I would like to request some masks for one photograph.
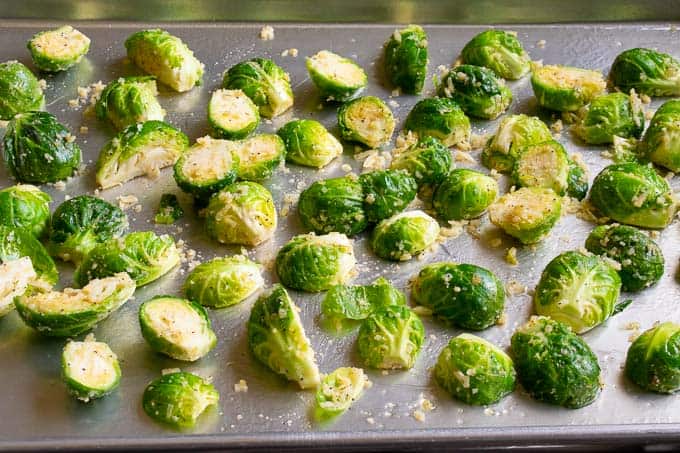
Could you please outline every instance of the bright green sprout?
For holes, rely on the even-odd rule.
[[[588,144],[604,144],[613,143],[615,135],[622,138],[640,138],[645,125],[645,113],[640,100],[635,94],[628,95],[624,93],[610,93],[595,97],[590,103],[577,111],[577,123],[572,127],[572,131]]]
[[[0,225],[0,263],[5,263],[25,257],[30,258],[34,271],[40,279],[51,285],[57,284],[58,278],[58,272],[55,263],[41,242],[27,230]]]
[[[530,71],[530,58],[522,46],[515,33],[499,30],[491,29],[478,34],[467,43],[461,52],[461,57],[464,63],[472,65],[487,67],[492,70],[500,77],[511,80],[517,80]]]
[[[33,62],[39,70],[49,72],[57,72],[66,70],[80,62],[84,55],[89,51],[90,45],[90,39],[78,30],[69,25],[65,25],[55,29],[43,31],[36,34],[28,41],[27,46],[31,54]]]
[[[428,55],[428,42],[426,32],[419,25],[409,25],[403,29],[395,30],[385,44],[384,65],[385,74],[392,85],[400,89],[404,94],[419,94],[422,90],[427,73]]]
[[[361,184],[356,177],[345,176],[341,177],[315,181],[299,195],[298,209],[303,226],[307,229],[319,234],[336,232],[352,236],[357,234],[366,229],[368,223],[364,209],[364,193]]]
[[[671,100],[666,102],[658,108],[654,114],[638,148],[639,155],[655,164],[668,169],[674,172],[680,172],[680,100]]]
[[[26,291],[29,285],[36,284],[37,275],[28,256],[16,259],[10,260],[0,263],[0,319],[14,309],[14,299],[23,295]]]
[[[61,357],[62,378],[70,394],[84,403],[103,397],[112,392],[117,388],[120,382],[121,372],[117,356],[106,343],[97,341],[90,335],[83,341],[69,341],[64,348]]]
[[[669,394],[678,391],[680,387],[680,325],[670,322],[666,322],[656,325],[639,336],[631,345],[628,351],[625,366],[625,375],[633,382],[646,391]]]
[[[151,76],[137,76],[133,77],[122,77],[109,83],[102,92],[95,106],[95,112],[97,119],[110,121],[117,129],[121,130],[133,124],[152,120],[163,121],[166,113],[158,102],[157,95],[156,78]]]
[[[573,164],[564,147],[559,142],[553,140],[529,145],[520,151],[514,163],[513,170],[511,175],[513,183],[519,187],[536,187],[550,189],[562,196],[568,192],[570,171]]]
[[[277,134],[259,134],[249,138],[235,142],[231,142],[232,153],[238,157],[239,164],[238,173],[238,179],[250,181],[260,182],[269,178],[273,175],[276,169],[280,167],[285,160],[286,150],[283,140]]]
[[[286,160],[296,164],[310,167],[321,168],[327,165],[334,159],[342,154],[343,148],[340,142],[320,123],[314,120],[303,119],[290,121],[280,128],[277,132],[285,144],[286,150]]]
[[[528,188],[521,188],[513,192],[507,193],[490,205],[488,209],[490,222],[505,231],[505,233],[516,238],[523,244],[531,244],[539,242],[548,235],[550,231],[560,218],[562,206],[562,198],[550,189],[532,187]]]
[[[46,232],[49,225],[50,216],[49,203],[53,200],[50,196],[33,185],[25,184],[17,184],[0,190],[0,225],[22,229],[29,231],[38,238],[42,237]]]
[[[570,160],[567,189],[567,195],[578,200],[583,200],[587,194],[589,186],[587,170],[581,161],[572,156]]]
[[[495,119],[507,110],[513,98],[510,89],[505,86],[505,81],[498,78],[492,70],[484,67],[465,64],[451,69],[443,76],[437,91],[439,96],[450,98],[460,106],[465,113],[471,116],[483,119]]]
[[[440,218],[447,221],[452,220],[468,220],[481,216],[496,198],[498,190],[498,184],[494,178],[473,170],[465,169],[456,169],[451,171],[435,190],[432,203],[435,210]]]
[[[15,115],[31,111],[40,110],[44,104],[44,96],[43,91],[38,80],[35,76],[26,66],[19,62],[14,61],[0,63],[0,120],[11,120]]]
[[[541,107],[562,112],[575,112],[586,105],[599,95],[605,93],[606,83],[601,72],[597,71],[558,65],[547,65],[533,68],[531,82],[534,93],[538,103]]]
[[[395,122],[391,109],[380,99],[373,96],[363,96],[342,104],[338,110],[338,123],[341,136],[344,140],[361,143],[370,148],[378,148],[390,142],[395,126]]]
[[[440,232],[440,228],[438,222],[423,211],[416,210],[396,214],[380,222],[375,228],[371,237],[370,244],[375,254],[381,258],[394,261],[406,261],[423,252],[435,244]]]
[[[461,107],[454,101],[445,97],[438,97],[421,99],[410,111],[404,123],[404,130],[415,132],[419,138],[433,137],[439,140],[448,147],[467,143],[470,139],[471,131],[470,121]]]
[[[436,185],[442,182],[449,173],[455,167],[450,149],[437,139],[433,137],[418,138],[418,140],[405,148],[394,150],[391,165],[391,169],[402,169],[407,171],[416,181],[419,187],[427,184]]]
[[[404,210],[408,205],[415,198],[417,190],[417,184],[414,178],[409,175],[405,170],[377,170],[359,175],[359,181],[363,189],[363,205],[367,220],[371,223],[376,223],[388,218]]]
[[[312,81],[317,88],[321,97],[329,101],[345,102],[355,98],[364,90],[367,84],[367,76],[363,69],[354,61],[326,50],[322,50],[311,57],[306,58],[306,66]]]
[[[609,72],[609,79],[614,86],[626,92],[632,89],[641,94],[652,96],[680,96],[680,62],[671,56],[651,49],[639,48],[633,48],[625,51],[617,56]]]
[[[208,107],[208,120],[216,137],[227,139],[241,139],[246,137],[258,127],[260,120],[259,109],[251,99],[240,89],[231,90],[223,89],[217,89],[212,95]]]
[[[350,367],[340,367],[322,378],[316,393],[315,402],[315,418],[320,421],[326,421],[331,419],[340,415],[350,408],[353,403],[361,397],[364,389],[370,385],[368,378],[362,369]]]
[[[175,194],[165,193],[161,197],[157,211],[154,217],[154,222],[159,224],[171,225],[184,216],[184,212]]]
[[[497,131],[487,143],[482,153],[482,163],[488,168],[504,173],[509,173],[513,169],[514,163],[522,149],[529,145],[548,141],[553,139],[551,133],[546,124],[538,118],[521,114],[519,115],[508,115],[501,120]]]

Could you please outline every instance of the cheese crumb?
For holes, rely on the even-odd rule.
[[[542,39],[536,43],[536,45],[537,47],[542,49],[545,48],[546,44],[546,40]]]
[[[89,128],[86,126],[81,126],[79,130],[81,134],[85,135],[86,134],[89,132]]]
[[[121,210],[126,210],[138,203],[138,199],[136,196],[132,195],[121,195],[116,198],[118,205]]]
[[[517,251],[516,247],[512,247],[508,249],[508,250],[505,257],[506,262],[511,265],[514,266],[518,265],[517,254],[516,256]]]
[[[161,374],[164,375],[181,372],[181,369],[179,368],[167,368],[161,370]]]
[[[261,28],[259,35],[260,39],[266,41],[275,39],[274,38],[274,29],[271,25],[267,25]]]
[[[425,420],[425,415],[423,411],[419,410],[415,410],[412,415],[414,419],[420,422],[424,422]]]
[[[47,84],[46,80],[42,79],[41,78],[38,82],[39,86],[40,86],[41,90],[45,90],[47,88]]]
[[[248,386],[246,380],[242,379],[240,379],[238,383],[234,384],[234,391],[237,393],[244,393],[248,392]]]
[[[520,295],[526,293],[527,289],[527,287],[520,282],[516,280],[512,280],[506,284],[506,291],[509,295],[514,296]]]

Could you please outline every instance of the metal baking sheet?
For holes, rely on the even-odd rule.
[[[359,446],[460,446],[650,441],[680,440],[680,401],[678,397],[642,394],[622,378],[622,366],[632,331],[625,326],[637,321],[643,331],[659,320],[679,320],[680,287],[675,279],[680,248],[676,222],[662,232],[659,240],[666,257],[666,272],[658,286],[635,295],[633,306],[584,336],[600,359],[604,388],[596,403],[580,410],[567,410],[534,402],[520,390],[489,408],[467,406],[452,399],[433,383],[430,370],[440,349],[459,332],[424,318],[428,337],[415,367],[408,372],[369,372],[373,385],[351,410],[329,427],[320,428],[309,421],[313,392],[301,391],[256,363],[247,350],[245,327],[252,299],[235,307],[210,312],[219,341],[217,348],[193,365],[175,361],[150,352],[139,331],[136,311],[141,302],[157,294],[178,294],[190,262],[136,293],[135,298],[93,330],[98,338],[109,343],[121,360],[123,377],[120,388],[109,397],[84,405],[69,397],[60,379],[59,357],[64,341],[39,337],[13,313],[0,320],[0,388],[4,389],[0,410],[0,449],[116,447],[248,447]],[[257,56],[271,57],[290,73],[296,108],[271,122],[265,120],[257,132],[271,132],[292,118],[316,118],[337,134],[335,107],[323,105],[305,71],[304,57],[324,48],[354,58],[368,71],[370,83],[367,92],[389,101],[400,124],[419,97],[393,95],[381,83],[379,63],[382,45],[394,25],[275,25],[275,40],[263,41],[257,37],[262,24],[159,24],[181,37],[207,66],[203,85],[183,95],[161,88],[160,101],[168,113],[167,120],[187,133],[192,140],[207,134],[206,106],[210,93],[220,85],[222,71],[241,60]],[[547,239],[534,248],[518,248],[519,267],[510,267],[503,258],[508,248],[517,245],[483,220],[478,239],[465,232],[420,259],[394,265],[377,259],[368,250],[365,233],[354,241],[360,272],[354,283],[368,283],[382,274],[406,291],[408,279],[427,263],[448,260],[476,263],[494,270],[505,283],[516,281],[532,289],[546,263],[561,251],[580,248],[593,225],[567,214]],[[88,168],[83,175],[68,182],[64,190],[44,187],[54,197],[53,209],[68,196],[94,192],[93,162],[113,131],[80,108],[70,107],[69,100],[78,98],[77,87],[138,72],[125,58],[123,42],[127,35],[150,24],[82,22],[73,24],[93,39],[90,53],[79,65],[65,73],[46,78],[47,109],[70,127],[82,148]],[[607,71],[615,55],[627,48],[641,46],[677,54],[678,31],[674,24],[576,24],[572,25],[512,26],[534,59]],[[119,195],[136,195],[142,211],[128,210],[132,229],[172,234],[204,260],[240,252],[240,248],[220,245],[208,239],[188,200],[175,185],[169,169],[158,180],[138,179],[99,195],[114,203]],[[155,424],[142,412],[140,400],[144,387],[164,369],[177,367],[211,378],[221,394],[219,407],[202,418],[196,430],[178,433]],[[355,353],[355,334],[334,339],[318,327],[320,294],[312,295],[292,292],[323,372],[345,365],[361,365]],[[360,173],[361,166],[349,145],[344,155],[319,172],[291,165],[264,184],[273,192],[279,212],[284,208],[284,194],[298,194],[314,180],[344,174],[344,163]],[[466,41],[483,28],[475,26],[428,26],[431,74],[454,61]],[[56,23],[8,21],[0,29],[0,60],[17,59],[31,66],[25,44],[32,34]],[[531,313],[530,295],[508,296],[506,325],[492,327],[479,335],[507,348],[511,334]],[[294,204],[288,216],[281,216],[275,239],[247,252],[251,257],[269,265],[280,245],[302,231]],[[188,215],[175,226],[158,226],[151,219],[163,192],[178,193]],[[541,115],[550,124],[553,118],[538,110],[527,78],[509,84],[515,97],[509,112]],[[557,137],[572,152],[581,152],[593,176],[610,161],[600,156],[604,148],[581,146],[566,131]],[[437,406],[419,422],[412,416],[424,397]],[[474,133],[493,132],[498,122],[474,121]],[[70,266],[61,266],[61,285],[70,285]],[[234,393],[234,383],[246,379],[248,393]],[[0,187],[12,183],[2,168]],[[298,57],[281,55],[290,48],[298,49]],[[432,82],[428,81],[424,95],[432,94]],[[268,283],[276,279],[271,271],[265,272]],[[494,248],[495,237],[503,243]]]

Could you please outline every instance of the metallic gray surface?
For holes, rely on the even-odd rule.
[[[680,402],[677,396],[644,395],[623,379],[621,369],[631,333],[624,325],[637,320],[644,331],[658,320],[680,321],[677,308],[680,290],[675,278],[679,254],[678,227],[676,222],[663,231],[659,240],[666,257],[666,273],[658,286],[636,295],[633,306],[584,336],[599,358],[605,387],[595,404],[575,411],[535,403],[520,390],[487,410],[454,401],[433,383],[430,371],[442,346],[460,332],[424,318],[428,337],[415,369],[405,372],[369,372],[373,385],[348,413],[326,428],[313,425],[308,417],[313,395],[281,380],[253,360],[246,347],[245,326],[252,300],[235,307],[210,312],[219,341],[217,348],[195,364],[184,364],[150,352],[138,329],[137,306],[155,294],[178,294],[188,265],[137,291],[136,297],[94,330],[97,338],[107,342],[121,359],[123,377],[120,388],[110,397],[85,405],[68,396],[60,379],[59,357],[64,341],[40,338],[13,313],[0,320],[0,388],[4,388],[0,412],[0,449],[37,448],[139,447],[144,448],[307,446],[336,445],[376,448],[387,445],[452,446],[547,444],[679,440]],[[325,48],[356,59],[368,71],[370,83],[367,93],[387,99],[392,92],[381,85],[378,64],[382,44],[394,26],[276,25],[274,41],[259,41],[260,25],[198,24],[165,24],[166,28],[183,38],[207,67],[203,86],[181,95],[161,87],[160,101],[168,113],[167,120],[187,133],[192,140],[209,132],[205,112],[210,92],[220,85],[222,71],[239,61],[254,56],[270,56],[290,73],[296,101],[294,110],[260,127],[259,132],[270,132],[294,117],[316,118],[337,134],[335,107],[321,105],[304,67],[304,57]],[[361,268],[355,283],[366,283],[382,275],[406,289],[408,279],[427,263],[448,260],[476,263],[494,270],[505,283],[516,279],[532,289],[546,263],[561,251],[580,248],[593,225],[570,215],[564,216],[549,238],[533,249],[519,249],[520,266],[510,267],[503,259],[507,247],[518,246],[483,219],[481,240],[464,233],[418,260],[393,265],[377,259],[368,251],[365,233],[355,239],[355,250]],[[126,60],[122,41],[140,25],[73,23],[94,41],[88,57],[68,72],[47,78],[47,109],[72,129],[89,165],[84,175],[67,183],[65,192],[47,186],[56,207],[65,197],[94,191],[93,164],[101,147],[113,135],[112,129],[68,105],[79,87],[137,72]],[[607,71],[616,53],[639,45],[673,53],[680,34],[674,26],[626,25],[514,26],[533,59]],[[138,179],[100,194],[113,203],[118,195],[136,194],[144,208],[140,213],[128,211],[133,229],[172,234],[198,252],[201,261],[241,250],[209,241],[188,201],[175,186],[170,170],[165,170],[159,180]],[[195,430],[177,434],[154,423],[142,412],[140,400],[144,387],[164,369],[177,367],[212,378],[222,397],[218,409],[205,415]],[[361,366],[354,351],[355,335],[334,339],[319,328],[317,320],[321,295],[293,293],[323,372],[345,365]],[[343,174],[342,163],[361,171],[350,145],[343,156],[319,172],[291,165],[265,184],[273,192],[279,210],[285,193],[297,194],[314,180]],[[432,75],[438,66],[451,64],[466,41],[482,28],[462,26],[428,26]],[[25,43],[33,33],[53,23],[6,22],[1,30],[0,60],[17,59],[31,66]],[[507,298],[507,323],[479,334],[505,348],[514,329],[531,314],[531,298],[527,294]],[[248,252],[251,257],[270,264],[279,246],[301,230],[294,206],[287,217],[282,217],[274,240]],[[188,215],[176,226],[159,226],[150,221],[163,192],[177,192]],[[547,115],[537,110],[528,79],[510,83],[515,99],[509,112]],[[572,152],[580,151],[590,167],[591,178],[609,162],[599,154],[604,148],[579,146],[566,131],[559,139]],[[422,423],[412,418],[421,394],[437,406]],[[419,97],[394,97],[399,125]],[[494,132],[497,122],[475,121],[475,133]],[[248,393],[235,393],[233,387],[241,379],[248,380]],[[62,265],[62,285],[70,285],[71,268]],[[280,56],[291,46],[300,50],[298,58]],[[12,184],[3,168],[0,186]],[[491,247],[492,238],[502,238],[501,247]],[[81,125],[89,127],[89,134],[78,133]],[[423,95],[431,95],[430,80]],[[266,271],[268,283],[276,276]],[[535,45],[545,39],[545,49]]]

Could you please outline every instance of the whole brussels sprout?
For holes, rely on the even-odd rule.
[[[521,150],[514,163],[513,170],[511,175],[513,183],[519,187],[537,187],[549,189],[562,196],[567,193],[569,184],[569,175],[572,163],[565,149],[559,142],[552,140],[550,141],[529,145]]]
[[[492,70],[483,67],[465,64],[451,69],[443,76],[438,91],[439,96],[450,98],[458,104],[467,115],[484,119],[495,119],[506,111],[512,101],[512,92],[506,87],[503,79],[499,79]]]
[[[523,48],[515,33],[492,29],[479,33],[467,43],[461,52],[461,57],[464,63],[474,65],[486,67],[492,70],[500,77],[511,80],[518,80],[530,70],[530,58]]]
[[[449,392],[452,396],[468,404],[475,405],[488,405],[496,403],[515,389],[516,375],[512,361],[508,355],[490,342],[471,334],[464,333],[452,339],[441,351],[434,369],[434,376],[439,385]]]
[[[340,415],[346,411],[354,402],[360,398],[364,388],[369,386],[368,378],[362,369],[349,367],[341,367],[324,376],[316,393],[315,400],[315,416],[317,420],[324,421]]]
[[[533,302],[536,313],[553,319],[569,326],[577,334],[584,333],[605,322],[614,312],[621,287],[621,280],[615,268],[599,256],[568,250],[551,260],[543,271],[534,293]]]
[[[371,148],[377,148],[389,142],[394,131],[395,121],[391,110],[381,99],[373,96],[364,96],[345,103],[341,105],[337,112],[339,129],[341,136],[344,140],[361,143]]]
[[[622,52],[616,58],[609,72],[609,77],[612,85],[626,92],[634,88],[637,93],[653,96],[680,96],[680,63],[670,55],[646,48],[633,48]]]
[[[37,275],[32,265],[31,259],[28,256],[16,259],[8,260],[0,263],[0,319],[14,309],[14,299],[24,294],[29,286],[37,281]]]
[[[416,210],[396,214],[380,222],[375,228],[371,237],[370,244],[372,249],[376,255],[384,259],[395,261],[404,261],[409,260],[426,250],[436,242],[440,232],[440,228],[438,222],[423,211]]]
[[[365,88],[367,84],[367,76],[363,69],[354,61],[336,54],[327,50],[323,50],[310,57],[306,58],[306,66],[312,81],[319,91],[320,96],[330,101],[346,102],[352,99],[359,95]]]
[[[541,316],[532,316],[528,322],[515,331],[511,340],[511,352],[519,381],[526,391],[534,398],[540,401],[569,408],[580,408],[591,404],[598,396],[600,389],[600,368],[596,356],[585,341],[572,332],[567,325]]]
[[[570,163],[568,176],[567,195],[578,200],[582,200],[586,197],[589,187],[588,176],[583,166],[573,159],[570,159]]]
[[[260,115],[267,118],[272,118],[280,115],[293,106],[293,97],[288,74],[271,60],[264,58],[253,58],[253,59],[239,63],[232,67],[224,74],[222,87],[228,89],[240,89],[258,106]]]
[[[636,228],[623,225],[601,225],[592,230],[587,239],[585,245],[586,249],[592,253],[608,257],[619,263],[621,267],[618,271],[622,284],[622,290],[631,292],[641,290],[658,282],[664,273],[664,258],[660,247],[647,235]]]
[[[455,169],[449,173],[439,186],[435,190],[433,198],[433,206],[439,217],[445,220],[464,220],[471,219],[481,216],[495,199],[498,191],[498,185],[495,179],[477,171],[466,169]]]
[[[271,193],[263,186],[254,182],[242,181],[226,187],[212,197],[206,209],[206,229],[209,236],[224,244],[238,244],[255,246],[271,238],[276,228],[278,220],[276,210]]]
[[[655,170],[650,166],[633,163],[623,163],[607,166],[598,174],[594,180],[590,194],[590,201],[602,214],[617,222],[647,228],[664,228],[671,222],[675,214],[677,202],[668,182],[657,174]]]
[[[39,278],[52,285],[56,284],[58,280],[58,272],[54,262],[45,248],[31,232],[26,230],[0,225],[0,263],[5,263],[27,257],[31,260],[33,269]]]
[[[490,222],[505,231],[505,233],[516,238],[523,244],[532,244],[541,241],[550,231],[559,219],[561,214],[562,200],[553,190],[535,187],[519,188],[513,192],[507,193],[490,205],[488,209]]]
[[[49,203],[53,200],[50,196],[33,185],[23,184],[20,184],[0,190],[0,225],[22,229],[29,231],[38,238],[42,237],[47,230],[49,224],[50,216]]]
[[[223,89],[217,89],[212,95],[208,107],[208,120],[216,137],[227,139],[241,139],[246,137],[258,127],[260,120],[259,109],[251,99],[240,89],[231,90]]]
[[[259,134],[237,142],[232,142],[232,153],[238,157],[238,179],[258,182],[269,178],[273,175],[275,170],[284,162],[286,153],[286,148],[282,139],[277,134]]]
[[[419,94],[422,90],[427,73],[428,55],[428,44],[426,32],[418,25],[410,25],[406,27],[395,31],[385,44],[384,65],[385,74],[392,85],[399,88],[404,94]]]
[[[163,121],[166,113],[162,108],[157,99],[157,90],[155,77],[149,76],[136,76],[134,77],[122,77],[108,84],[102,92],[95,106],[96,117],[100,120],[108,120],[118,129],[123,129],[136,123],[152,120]]]
[[[635,95],[631,96],[624,93],[610,93],[595,97],[590,103],[578,110],[576,123],[572,128],[573,132],[588,144],[602,144],[613,143],[614,136],[625,138],[640,138],[645,125],[645,114],[640,101]]]
[[[661,105],[654,114],[638,148],[638,153],[644,158],[658,165],[669,169],[674,172],[680,172],[680,100],[670,100]]]
[[[451,151],[437,139],[433,137],[426,137],[424,138],[419,138],[417,142],[404,149],[393,152],[393,158],[391,164],[391,169],[402,169],[407,171],[416,181],[419,186],[426,184],[436,185],[442,182],[454,166]]]
[[[334,159],[342,154],[343,148],[340,142],[320,123],[314,120],[303,119],[290,121],[278,130],[277,133],[281,138],[285,144],[286,150],[286,160],[300,165],[318,168],[321,168],[329,164]]]
[[[81,195],[66,201],[59,206],[53,214],[49,231],[49,250],[53,256],[57,256],[65,261],[71,261],[78,263],[98,244],[123,235],[128,227],[128,219],[124,212],[119,208],[102,199],[87,195]]]
[[[298,209],[303,226],[307,229],[320,234],[335,232],[342,233],[352,237],[367,228],[368,223],[364,209],[364,194],[361,183],[355,177],[345,176],[341,177],[315,181],[299,195]]]
[[[628,351],[625,366],[625,375],[633,382],[645,390],[660,393],[674,393],[680,389],[680,325],[670,322],[664,322],[656,325],[639,336],[631,345]]]
[[[65,25],[55,29],[43,31],[36,34],[28,41],[27,46],[31,54],[33,62],[39,70],[49,72],[57,72],[66,70],[78,63],[89,50],[90,44],[90,39],[78,30],[69,25]]]
[[[264,280],[261,273],[261,266],[241,255],[236,256],[219,258],[197,265],[189,274],[183,285],[183,292],[187,298],[208,307],[220,308],[234,305],[241,302],[253,294],[264,286]]]
[[[363,205],[367,220],[371,223],[377,223],[398,213],[404,210],[415,197],[417,190],[417,182],[406,171],[400,170],[376,170],[376,171],[365,173],[359,176],[359,181],[363,189],[364,199]]]
[[[456,327],[474,330],[483,330],[495,324],[501,316],[504,308],[505,300],[505,291],[502,283],[490,270],[471,264],[459,264],[442,262],[428,265],[421,269],[412,286],[412,297],[417,304],[431,309],[436,317]]]
[[[44,184],[56,182],[70,177],[81,165],[81,151],[68,130],[52,114],[45,112],[29,112],[16,115],[9,123],[3,141],[3,158],[9,170],[15,178],[21,182]]]
[[[599,95],[604,93],[606,89],[606,83],[601,73],[597,71],[558,65],[547,65],[533,68],[531,82],[534,93],[539,105],[547,109],[565,112],[575,112],[590,102]]]
[[[440,98],[422,98],[410,111],[404,123],[404,130],[416,132],[419,138],[433,137],[439,140],[448,147],[469,142],[471,131],[470,120],[458,104],[452,100],[444,97]]]
[[[89,336],[83,341],[69,341],[64,348],[61,357],[62,377],[70,394],[79,400],[86,403],[105,396],[115,390],[119,385],[121,374],[120,366],[116,355],[106,343],[96,341],[93,337]]]
[[[508,115],[501,120],[497,131],[494,135],[486,144],[482,154],[482,163],[488,168],[504,173],[509,173],[512,169],[515,161],[522,149],[529,145],[548,141],[553,139],[550,131],[545,123],[538,118],[522,114],[518,115]]]
[[[0,120],[10,120],[17,114],[41,109],[44,104],[44,95],[38,79],[34,75],[26,66],[17,61],[0,62]]]
[[[179,203],[177,196],[173,194],[166,193],[161,196],[157,212],[154,217],[154,222],[158,224],[164,224],[168,225],[172,224],[184,215],[184,211]]]
[[[249,347],[256,359],[276,373],[298,384],[303,389],[318,387],[320,381],[320,375],[314,356],[314,352],[306,335],[298,313],[299,309],[290,298],[286,290],[281,285],[275,284],[269,293],[261,296],[253,306],[247,325]]]
[[[377,309],[364,320],[360,327],[357,339],[358,352],[365,365],[372,368],[385,369],[409,369],[413,367],[424,342],[425,333],[423,324],[419,317],[405,305],[388,305]]]
[[[277,274],[282,284],[293,289],[309,292],[317,292],[327,290],[336,285],[348,282],[355,274],[356,261],[351,240],[343,234],[333,232],[325,235],[318,236],[313,233],[295,236],[278,251],[275,264]]]

